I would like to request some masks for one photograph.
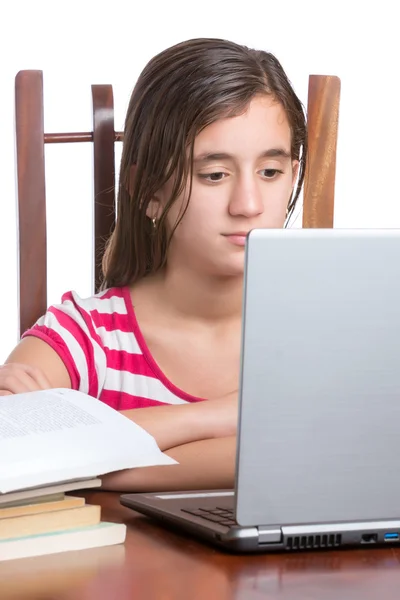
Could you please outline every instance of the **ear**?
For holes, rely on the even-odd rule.
[[[146,209],[146,216],[151,219],[157,219],[161,211],[160,208],[161,208],[161,204],[159,198],[155,195],[150,201],[147,206]]]
[[[296,182],[299,170],[299,161],[297,160],[293,160],[292,163],[292,189],[293,191]]]
[[[151,219],[156,218],[160,211],[160,200],[156,195],[149,203],[146,209],[146,216]],[[129,194],[132,195],[135,181],[136,171],[136,164],[133,164],[130,168],[129,172],[128,189]]]

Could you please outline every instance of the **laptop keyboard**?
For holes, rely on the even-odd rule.
[[[225,508],[221,507],[217,507],[213,509],[200,508],[194,509],[180,509],[184,512],[190,514],[194,516],[203,518],[209,521],[220,524],[226,526],[232,526],[237,524],[234,515],[233,509]]]

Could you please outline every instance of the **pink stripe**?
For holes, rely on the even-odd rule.
[[[99,327],[104,327],[106,331],[112,332],[118,330],[125,332],[131,333],[132,331],[129,316],[126,314],[121,314],[114,312],[110,314],[108,313],[101,313],[96,309],[90,310],[92,321],[97,329]]]
[[[169,404],[150,399],[132,395],[122,392],[104,389],[101,393],[99,399],[106,404],[118,410],[124,410],[156,406],[169,405]]]
[[[97,398],[98,392],[98,380],[95,365],[93,343],[87,335],[75,321],[68,315],[62,311],[54,307],[51,307],[47,310],[54,315],[61,326],[71,333],[84,352],[88,370],[89,382],[88,394]]]
[[[109,288],[102,296],[96,296],[96,298],[100,300],[107,299],[111,299],[115,297],[119,298],[123,298],[124,297],[122,288],[114,287],[113,288]]]
[[[80,382],[80,375],[75,362],[69,350],[64,341],[57,332],[45,326],[34,325],[34,327],[26,331],[22,336],[22,338],[29,336],[37,337],[47,343],[58,355],[64,364],[68,372],[71,382],[71,388],[74,390],[79,390]]]
[[[133,374],[144,375],[152,378],[156,378],[155,374],[149,366],[142,354],[133,354],[125,351],[111,350],[105,347],[104,350],[106,355],[107,367],[119,371],[126,371]]]

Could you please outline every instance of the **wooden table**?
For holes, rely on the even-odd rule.
[[[164,529],[152,521],[120,505],[117,493],[91,492],[84,495],[89,503],[102,505],[102,519],[126,523],[128,527],[126,543],[120,546],[0,563],[0,599],[71,600],[239,600],[277,599],[284,600],[396,600],[400,598],[400,549],[389,548],[311,552],[292,554],[241,556],[227,554],[185,536]]]

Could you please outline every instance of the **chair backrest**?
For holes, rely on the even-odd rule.
[[[46,133],[44,127],[43,72],[38,70],[22,70],[15,77],[15,123],[17,158],[18,233],[19,275],[19,330],[20,334],[31,326],[46,311],[47,303],[46,217],[45,154],[45,143],[89,142],[93,144],[94,204],[94,290],[98,291],[101,281],[101,259],[106,241],[113,227],[115,216],[115,143],[123,140],[123,134],[114,130],[113,90],[111,85],[92,85],[93,129],[89,132],[63,133]],[[340,87],[340,79],[332,76],[310,75],[308,94],[308,133],[309,154],[303,194],[303,227],[333,228],[334,192]]]

